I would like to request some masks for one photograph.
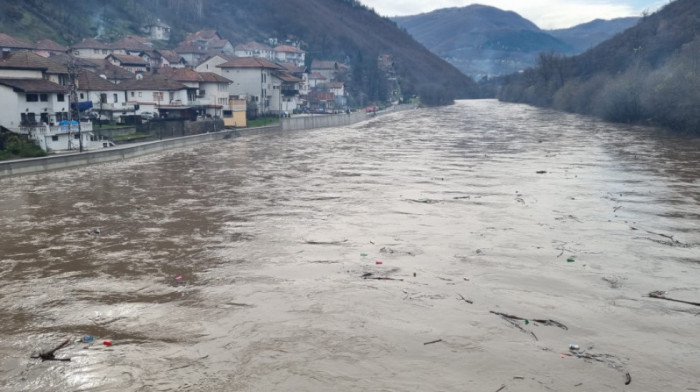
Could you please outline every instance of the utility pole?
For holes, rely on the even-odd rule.
[[[80,108],[78,99],[77,94],[77,67],[75,63],[75,59],[71,53],[68,68],[70,79],[69,110],[69,139],[72,143],[73,120],[72,119],[72,104],[75,102],[78,121],[79,152],[83,152],[83,144],[81,131],[80,116]]]

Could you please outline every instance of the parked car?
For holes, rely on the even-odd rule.
[[[150,120],[156,118],[157,118],[156,114],[152,112],[141,112],[140,114],[141,118],[148,120]]]

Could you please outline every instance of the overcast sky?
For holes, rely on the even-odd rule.
[[[640,16],[645,9],[653,13],[670,0],[483,0],[479,1],[459,0],[359,0],[364,4],[374,9],[377,13],[383,16],[394,16],[413,15],[431,11],[436,9],[454,7],[462,7],[472,4],[481,4],[493,6],[505,10],[514,11],[533,22],[543,29],[564,28],[587,22],[598,18],[603,19],[631,16]]]

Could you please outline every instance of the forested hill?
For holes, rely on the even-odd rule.
[[[271,37],[282,39],[293,38],[301,41],[310,58],[345,61],[350,65],[353,73],[349,88],[363,91],[368,99],[381,98],[385,81],[379,75],[377,59],[380,54],[391,54],[404,95],[417,94],[428,104],[446,104],[454,99],[477,96],[477,85],[452,66],[427,50],[388,19],[381,17],[355,0],[125,0],[115,1],[93,0],[0,0],[0,31],[33,42],[43,38],[50,38],[65,44],[77,43],[81,38],[98,36],[108,39],[114,39],[127,34],[138,34],[140,28],[145,22],[159,18],[173,27],[173,36],[169,45],[173,46],[188,33],[201,29],[214,29],[234,44],[255,40],[263,41]]]
[[[580,55],[570,58],[547,54],[541,55],[537,67],[505,78],[499,94],[501,100],[526,103],[579,113],[596,115],[610,121],[657,124],[681,131],[700,134],[700,45],[700,3],[696,0],[675,0],[656,13],[642,19],[638,24]]]

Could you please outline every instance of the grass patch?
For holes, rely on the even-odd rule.
[[[0,144],[5,148],[0,149],[0,160],[16,159],[21,158],[41,157],[47,155],[47,153],[39,147],[33,143],[13,135],[12,136],[4,137]]]
[[[277,117],[259,117],[259,118],[252,120],[248,120],[247,125],[247,127],[260,127],[279,123],[280,121],[281,120]]]

